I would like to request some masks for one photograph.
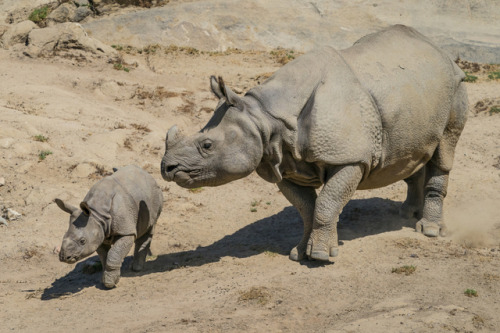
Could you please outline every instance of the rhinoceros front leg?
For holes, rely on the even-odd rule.
[[[312,259],[328,261],[330,256],[338,256],[338,246],[337,223],[340,212],[355,192],[363,176],[363,169],[361,165],[347,165],[336,167],[332,174],[327,180],[316,201],[314,216],[313,228],[307,245],[306,254]]]
[[[107,255],[111,247],[109,244],[102,244],[97,248],[96,252],[97,252],[103,268],[105,267],[107,259]]]
[[[305,256],[307,243],[309,239],[312,229],[315,203],[317,196],[315,189],[311,187],[300,186],[290,181],[284,179],[277,184],[280,190],[290,203],[299,211],[304,225],[303,236],[298,245],[291,250],[289,257],[291,260],[298,261],[302,260]]]
[[[434,165],[432,161],[427,164],[426,177],[426,181],[424,191],[425,195],[424,199],[423,214],[422,218],[416,223],[416,231],[430,237],[445,236],[446,232],[446,228],[443,221],[443,201],[446,196],[448,183],[449,173],[448,171],[444,171]]]
[[[408,219],[413,217],[422,218],[423,205],[424,201],[424,191],[425,171],[426,167],[425,166],[415,173],[415,174],[404,180],[407,184],[407,197],[405,201],[400,208],[399,213],[401,217]]]
[[[102,281],[106,288],[111,288],[115,287],[118,282],[120,278],[120,269],[124,259],[127,254],[128,254],[134,243],[135,235],[129,235],[127,236],[122,236],[115,241],[108,252],[106,260],[106,264],[102,266],[104,268]]]

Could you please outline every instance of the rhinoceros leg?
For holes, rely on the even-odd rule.
[[[143,269],[147,256],[150,251],[149,251],[153,235],[153,228],[149,229],[144,235],[138,238],[135,242],[134,258],[133,259],[132,270],[136,271],[140,271]]]
[[[312,231],[315,203],[317,196],[315,189],[311,187],[306,187],[298,185],[288,180],[284,179],[277,184],[280,190],[283,194],[298,211],[302,218],[304,226],[303,236],[298,245],[291,250],[289,257],[291,260],[298,261],[303,259],[305,255],[307,243],[311,232]]]
[[[97,252],[103,268],[103,270],[106,264],[108,251],[110,250],[111,246],[107,244],[102,244],[97,248],[96,252]]]
[[[416,231],[431,237],[444,236],[446,232],[446,228],[444,224],[442,211],[443,207],[443,201],[447,193],[448,178],[449,172],[441,170],[430,161],[427,165],[427,174],[424,192],[425,192],[423,214],[422,218],[416,223]]]
[[[424,198],[424,193],[425,171],[426,167],[424,166],[412,176],[404,180],[407,184],[407,197],[405,201],[400,208],[399,213],[401,217],[408,219],[414,217],[421,219],[422,217]]]
[[[345,205],[350,199],[356,190],[363,176],[363,169],[361,165],[346,165],[337,167],[333,174],[327,180],[316,201],[314,216],[313,229],[309,238],[306,250],[306,254],[311,258],[317,260],[328,261],[330,256],[334,256],[338,255],[338,247],[337,224],[338,218],[341,211]]]
[[[454,154],[457,143],[466,121],[468,109],[468,100],[465,85],[461,83],[454,96],[452,108],[448,123],[443,134],[443,136],[431,159],[426,166],[426,177],[424,189],[424,200],[423,215],[422,219],[417,222],[416,231],[421,232],[425,235],[435,237],[439,235],[444,236],[446,233],[446,228],[444,224],[442,211],[443,207],[443,201],[447,192],[449,173],[453,165]]]
[[[133,245],[135,236],[133,235],[126,236],[122,236],[115,241],[108,252],[104,268],[102,281],[106,288],[111,288],[115,287],[118,282],[120,278],[120,269],[123,261],[125,257],[129,252]]]

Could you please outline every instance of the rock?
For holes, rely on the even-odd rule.
[[[117,61],[120,57],[118,52],[112,48],[93,38],[89,37],[80,24],[70,22],[66,22],[53,27],[33,30],[28,36],[27,47],[24,53],[29,56],[34,57],[47,57],[57,55],[69,55],[73,51],[79,55],[88,54],[98,57],[105,57],[112,61]]]
[[[27,20],[29,21],[24,21],[13,25],[4,33],[1,39],[2,44],[5,49],[7,49],[15,44],[20,43],[26,43],[29,33],[33,30],[37,28],[37,25],[31,21]]]
[[[0,177],[0,187],[5,185],[5,178],[4,177]]]
[[[73,3],[65,3],[61,5],[51,12],[47,18],[49,21],[57,23],[72,22],[80,22],[88,16],[92,14],[92,12],[88,5],[88,1],[84,5],[82,0],[82,5],[76,5]]]
[[[55,9],[47,16],[47,20],[52,22],[61,23],[71,21],[72,19],[75,15],[77,8],[72,2],[70,3],[64,3]]]
[[[2,224],[6,226],[8,226],[8,224],[6,220],[2,217],[0,215],[0,224]]]
[[[10,208],[8,208],[6,212],[6,214],[7,220],[11,221],[18,220],[19,218],[23,215],[14,210]]]
[[[76,1],[73,2],[79,7],[84,6],[89,6],[89,1],[87,0],[78,0]]]
[[[73,22],[79,22],[86,18],[88,16],[92,14],[92,12],[88,6],[82,6],[77,8],[74,15],[71,20]]]

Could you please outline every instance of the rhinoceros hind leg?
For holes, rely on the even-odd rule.
[[[449,171],[442,170],[434,164],[432,160],[426,165],[426,178],[424,192],[424,202],[422,218],[416,223],[416,231],[430,237],[445,236],[446,232],[446,228],[443,221],[443,201],[446,196],[449,176]]]
[[[430,161],[427,163],[425,173],[424,198],[423,217],[417,222],[416,231],[420,232],[427,236],[434,237],[439,235],[445,236],[447,231],[443,221],[443,201],[447,193],[449,173],[452,168],[455,150],[458,140],[466,122],[468,109],[468,101],[465,86],[461,83],[456,92],[453,101],[449,122],[446,127],[440,142]]]
[[[153,235],[152,228],[147,233],[140,237],[135,241],[135,247],[132,268],[133,271],[141,271],[144,267],[147,255],[150,253],[150,247]]]
[[[407,197],[405,201],[400,208],[399,213],[402,218],[409,219],[415,217],[421,220],[423,212],[424,196],[425,166],[415,173],[415,174],[404,180],[407,184],[408,187],[407,192]]]

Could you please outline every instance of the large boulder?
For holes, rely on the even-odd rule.
[[[67,22],[58,25],[54,27],[33,30],[28,36],[27,47],[24,53],[32,57],[45,57],[57,55],[73,55],[82,56],[89,54],[95,57],[102,57],[107,58],[112,61],[118,60],[120,56],[116,50],[109,46],[93,38],[89,37],[81,25],[77,23]]]
[[[12,46],[19,43],[26,43],[28,35],[32,30],[37,28],[37,25],[31,21],[24,21],[19,23],[11,25],[3,34],[0,41],[3,47],[7,49]]]

